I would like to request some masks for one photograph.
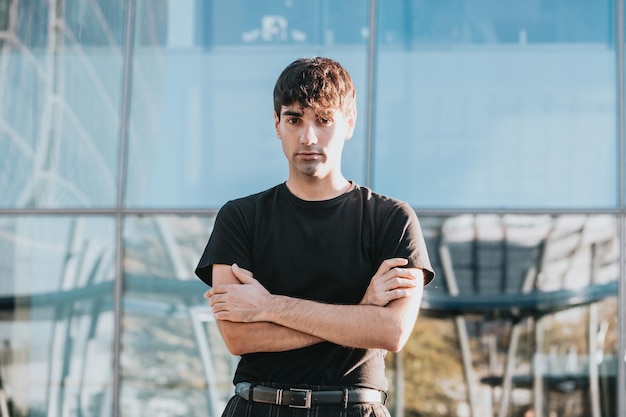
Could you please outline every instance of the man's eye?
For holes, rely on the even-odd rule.
[[[321,118],[323,119],[319,119],[319,123],[323,125],[328,125],[332,124],[333,121],[330,119],[325,119]]]
[[[298,118],[288,118],[287,121],[287,123],[292,124],[296,124],[298,123],[300,119]]]

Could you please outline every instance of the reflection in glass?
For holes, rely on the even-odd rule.
[[[214,18],[211,24],[202,26],[202,41],[206,46],[229,45],[318,45],[350,44],[367,42],[367,22],[368,0],[344,0],[340,2],[329,0],[305,1],[257,0],[232,0],[227,2],[204,2],[202,12]],[[221,18],[228,15],[229,19]]]
[[[518,2],[455,0],[451,1],[378,2],[381,25],[378,40],[375,167],[374,185],[377,190],[405,200],[417,207],[507,207],[524,208],[569,207],[615,207],[617,203],[616,136],[615,51],[613,47],[614,19],[612,2],[607,0],[588,2],[541,0]]]
[[[591,43],[610,44],[614,42],[614,32],[612,27],[607,26],[607,20],[613,12],[613,2],[606,0],[597,0],[593,2],[573,2],[569,0],[530,0],[522,2],[483,0],[444,0],[440,1],[422,0],[405,1],[401,0],[386,0],[380,11],[380,43],[385,44],[397,44],[409,47],[422,45],[546,44]]]
[[[182,2],[174,8],[164,9],[161,1],[143,0],[138,2],[133,63],[133,86],[126,205],[133,207],[219,207],[227,200],[271,187],[286,179],[286,163],[274,130],[272,92],[276,79],[284,67],[300,56],[327,55],[339,60],[350,72],[359,92],[358,105],[361,110],[355,135],[345,146],[344,171],[354,181],[364,183],[366,94],[367,0],[352,0],[338,3],[325,0],[306,2],[257,1]],[[349,24],[336,13],[340,10],[350,10]]]
[[[116,197],[119,114],[123,46],[122,41],[125,8],[120,1],[99,1],[79,2],[74,0],[58,3],[51,11],[47,1],[17,1],[0,3],[6,20],[0,31],[1,46],[0,57],[0,156],[11,163],[0,164],[0,207],[91,207],[112,206]]]
[[[422,306],[422,316],[405,351],[407,367],[414,367],[413,371],[404,370],[414,395],[406,399],[408,407],[427,414],[442,409],[455,415],[520,415],[531,408],[539,415],[589,416],[592,409],[601,410],[603,415],[615,415],[616,398],[616,370],[618,346],[617,301],[619,258],[616,218],[606,215],[462,215],[446,218],[422,218],[422,225],[437,278],[427,287]]]
[[[232,393],[231,379],[236,358],[230,355],[220,337],[211,312],[202,295],[209,288],[192,274],[212,228],[213,218],[164,216],[154,217],[147,216],[127,219],[125,226],[125,255],[123,335],[122,340],[122,380],[121,403],[122,415],[131,417],[147,410],[152,414],[174,416],[194,416],[219,415]]]
[[[114,220],[110,218],[88,217],[28,217],[0,217],[0,355],[0,374],[6,402],[0,406],[6,406],[12,416],[76,415],[111,416],[113,319],[112,302],[114,267]]]
[[[0,0],[0,208],[116,208],[120,117],[130,117],[126,205],[139,208],[219,207],[227,199],[255,192],[284,180],[286,164],[273,128],[271,95],[274,81],[286,64],[303,55],[329,55],[344,64],[357,84],[359,115],[355,136],[346,145],[343,168],[348,178],[365,185],[368,23],[369,0],[315,1],[249,0]],[[616,206],[615,1],[379,0],[377,15],[376,111],[373,188],[423,208],[612,208]],[[112,369],[114,328],[115,218],[88,215],[22,216],[14,213],[0,217],[0,414],[12,416],[113,416],[113,376],[121,371],[121,415],[219,415],[231,391],[235,359],[226,351],[202,294],[207,289],[192,273],[209,235],[214,217],[136,215],[124,222],[123,316],[121,369]],[[463,215],[421,218],[438,278],[426,290],[421,316],[401,361],[407,415],[518,415],[532,408],[537,415],[616,416],[616,367],[619,335],[617,289],[619,247],[614,217],[600,215]],[[129,114],[120,115],[125,17],[132,3],[134,37]],[[394,409],[399,394],[393,391],[390,406]]]

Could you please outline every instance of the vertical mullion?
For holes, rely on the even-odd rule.
[[[625,157],[625,118],[624,73],[624,0],[616,0],[616,29],[615,33],[616,39],[617,102],[618,166],[618,179],[619,213],[618,222],[620,241],[619,285],[618,294],[618,346],[617,359],[618,363],[617,388],[617,415],[626,416],[626,401],[624,396],[619,394],[626,391],[626,310],[626,282],[625,278],[626,266],[626,229],[625,218],[626,214],[625,195],[626,178]]]
[[[366,110],[366,116],[367,120],[366,129],[365,185],[371,188],[374,186],[373,181],[374,147],[376,106],[375,108],[376,90],[376,76],[377,48],[377,0],[369,0],[369,29],[368,48],[367,71],[367,87]]]
[[[112,393],[112,416],[116,417],[120,415],[121,340],[123,275],[124,243],[123,239],[124,203],[127,168],[128,144],[130,117],[132,81],[132,64],[134,45],[134,28],[135,0],[126,0],[126,6],[125,29],[124,40],[121,106],[120,110],[118,176],[116,204],[116,249],[115,278],[113,299],[114,311],[113,370]]]

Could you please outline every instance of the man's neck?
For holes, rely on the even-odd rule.
[[[320,201],[332,199],[350,190],[352,184],[342,176],[337,178],[327,179],[320,179],[312,177],[299,178],[297,179],[291,177],[287,180],[286,185],[290,192],[300,199],[310,201]]]

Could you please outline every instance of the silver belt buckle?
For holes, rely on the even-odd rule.
[[[311,408],[311,404],[312,390],[308,389],[304,389],[290,388],[291,391],[305,392],[305,398],[304,405],[291,405],[290,403],[289,407],[294,408],[310,409]]]

